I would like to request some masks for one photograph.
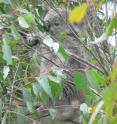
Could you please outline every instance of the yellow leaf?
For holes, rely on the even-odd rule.
[[[67,3],[67,0],[63,0],[63,3]]]
[[[88,5],[86,4],[82,4],[78,7],[75,7],[71,12],[69,15],[68,20],[70,23],[78,23],[82,21],[82,20],[85,16],[87,12]]]

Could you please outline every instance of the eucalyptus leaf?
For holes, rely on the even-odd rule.
[[[93,113],[90,119],[89,124],[95,124],[93,123],[96,118],[97,115],[101,109],[104,104],[104,101],[100,101],[97,105],[94,112]]]
[[[59,49],[59,43],[53,42],[51,47],[52,47],[55,53],[56,55]]]
[[[4,66],[3,71],[3,75],[4,81],[6,79],[10,71],[10,70],[9,66]]]
[[[23,88],[23,92],[24,100],[27,106],[28,110],[32,113],[34,111],[33,106],[33,98],[32,93],[30,88]]]
[[[55,118],[57,115],[57,111],[55,109],[51,108],[49,109],[50,117],[51,115],[52,119],[56,119]]]
[[[61,33],[58,38],[59,38],[60,41],[64,41],[67,35],[66,33]]]
[[[0,3],[10,4],[10,0],[0,0]]]
[[[109,25],[106,30],[106,34],[109,36],[112,35],[113,31],[113,30],[117,28],[117,16],[116,16],[111,19],[113,20],[111,20]]]
[[[37,82],[32,85],[33,91],[36,96],[39,96],[41,91],[39,84]]]
[[[117,98],[117,83],[115,82],[113,83],[111,83],[110,86],[105,89],[103,93],[104,104],[105,106],[107,115],[109,118],[112,117],[112,116],[114,112],[114,109],[116,111],[115,105]]]
[[[44,26],[42,25],[44,25],[42,21],[38,18],[39,19],[35,19],[35,21],[39,30],[43,32],[44,32]]]
[[[9,42],[9,41],[6,35],[4,35],[3,38],[3,43],[2,47],[3,55],[3,59],[6,60],[7,64],[8,65],[12,65],[12,58],[11,49],[9,45],[8,46]]]
[[[68,60],[68,56],[67,52],[66,52],[64,47],[62,46],[59,47],[59,52],[64,58],[66,62]]]
[[[23,14],[31,14],[31,12],[30,12],[26,9],[19,7],[21,8],[17,8],[17,12],[18,11]]]
[[[2,119],[1,124],[7,124],[7,121],[6,123],[7,119],[7,113],[5,113]]]
[[[0,100],[0,121],[2,118],[3,111],[4,107],[3,109],[3,103],[1,99]]]
[[[45,37],[43,41],[43,43],[47,45],[49,47],[54,50],[54,51],[56,55],[59,49],[59,43],[53,41],[53,40],[49,35]]]
[[[24,14],[23,17],[28,24],[30,25],[35,23],[34,18],[32,14],[28,15],[30,14]]]
[[[100,89],[100,82],[102,82],[101,80],[103,80],[103,79],[101,79],[101,77],[99,77],[99,75],[95,73],[95,71],[91,70],[86,71],[86,76],[88,81],[89,81],[89,83],[92,88],[98,91],[102,90]],[[100,78],[100,79],[99,79]]]
[[[37,12],[38,16],[42,17],[43,15],[43,10],[42,6],[37,6]]]
[[[25,117],[24,112],[24,108],[22,107],[18,107],[17,110],[17,114],[18,112],[17,117],[17,124],[25,124],[25,119],[24,115]]]
[[[28,24],[23,16],[19,16],[18,19],[19,25],[24,28],[29,28],[29,24]]]
[[[46,93],[48,93],[46,94],[52,98],[52,94],[51,89],[49,85],[48,78],[46,77],[40,77],[42,78],[38,78],[38,81],[40,85],[43,89],[45,92]]]
[[[30,112],[32,113],[34,110],[32,102],[28,102],[27,100],[26,104],[29,111]]]
[[[62,96],[63,94],[63,83],[61,82],[62,83],[57,83],[51,80],[49,80],[50,88],[51,86],[51,91],[54,97],[52,98],[55,99],[58,97]]]
[[[49,35],[45,37],[43,41],[43,43],[50,47],[52,46],[53,40]]]
[[[80,106],[80,111],[85,115],[89,115],[90,111],[90,110],[87,104],[86,103],[82,103]]]
[[[20,35],[17,30],[15,26],[13,25],[11,25],[11,31],[14,39],[18,42],[20,42]]]
[[[88,87],[88,82],[84,74],[80,72],[75,72],[74,74],[74,78],[75,84],[77,89],[84,91],[87,91]]]
[[[54,76],[50,75],[49,77],[48,75],[49,80],[51,80],[57,83],[60,83],[61,82],[61,78],[59,77]]]
[[[23,88],[23,94],[25,102],[32,102],[33,101],[32,92],[31,94],[31,89],[27,88]]]

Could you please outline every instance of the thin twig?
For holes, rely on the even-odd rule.
[[[87,65],[97,70],[103,74],[105,73],[98,67],[92,64],[86,60],[80,57],[79,56],[72,53],[68,51],[67,51],[70,56],[71,57],[77,61],[79,61],[86,65]]]

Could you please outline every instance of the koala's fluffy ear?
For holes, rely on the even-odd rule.
[[[31,47],[35,46],[39,43],[40,43],[38,36],[37,38],[35,34],[28,34],[27,39],[27,45]]]
[[[20,33],[21,37],[22,36],[24,44],[28,47],[32,47],[38,45],[36,44],[40,44],[40,39],[38,35],[33,33],[31,34],[27,33],[23,34],[25,33]]]

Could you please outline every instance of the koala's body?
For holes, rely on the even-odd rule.
[[[83,57],[81,46],[78,41],[74,36],[69,26],[69,24],[67,21],[68,12],[66,9],[62,8],[63,9],[59,8],[58,7],[57,12],[52,9],[48,11],[44,19],[44,20],[46,24],[46,33],[41,34],[41,36],[43,37],[39,38],[40,33],[39,31],[36,35],[38,36],[37,38],[38,40],[34,41],[37,43],[36,48],[39,53],[40,56],[41,54],[40,61],[40,70],[39,68],[40,76],[42,76],[47,75],[51,73],[52,65],[57,66],[53,63],[57,64],[58,67],[63,69],[63,70],[67,69],[68,73],[76,70],[82,67],[82,64],[70,57],[69,57],[67,61],[65,61],[60,58],[59,58],[58,54],[54,54],[54,52],[48,46],[43,43],[43,38],[47,36],[49,33],[49,35],[53,40],[61,45],[67,50],[73,53],[82,57]],[[64,81],[65,89],[63,97],[60,98],[62,99],[58,99],[56,103],[57,106],[63,106],[61,105],[65,106],[57,109],[58,113],[58,114],[54,120],[53,120],[48,117],[42,118],[41,120],[41,124],[58,124],[62,123],[61,120],[65,124],[66,121],[69,124],[73,124],[71,123],[78,124],[79,124],[79,121],[75,122],[74,120],[76,120],[79,118],[79,114],[80,112],[79,107],[82,102],[84,102],[84,94],[79,92],[80,91],[76,91],[73,83],[71,83],[73,80],[71,74],[66,74],[66,78],[67,77]],[[65,33],[66,35],[64,41],[59,41],[59,37],[61,33]],[[78,107],[75,108],[75,104],[72,105],[73,102],[74,101],[78,101]],[[48,105],[51,106],[51,104]],[[71,105],[73,106],[72,108]]]

